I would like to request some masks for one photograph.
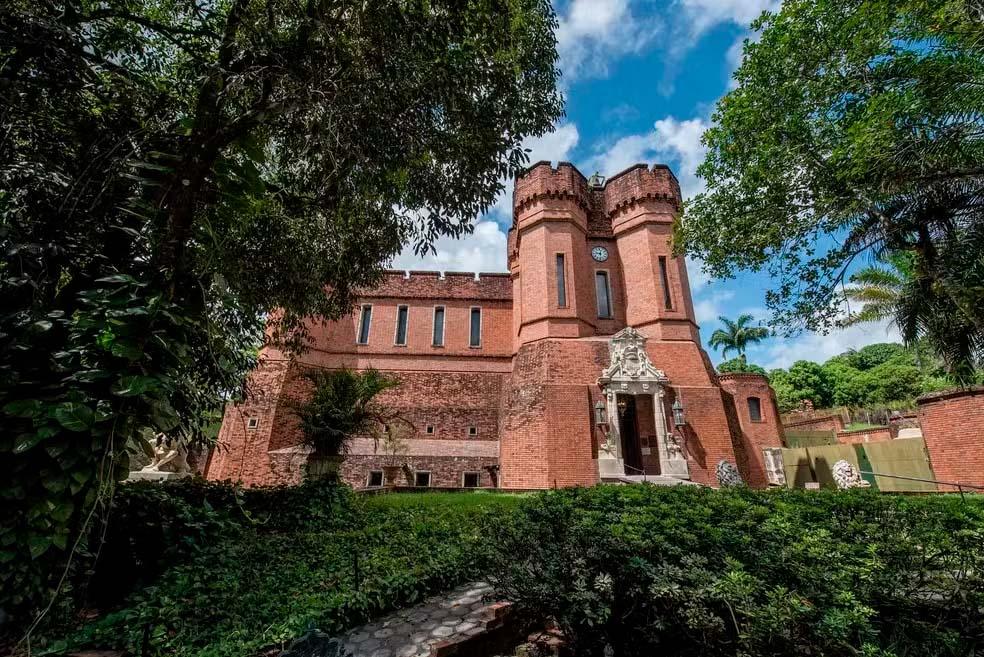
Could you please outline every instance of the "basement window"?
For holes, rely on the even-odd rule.
[[[430,487],[431,483],[430,471],[418,471],[414,473],[414,485],[417,487]]]
[[[369,472],[367,480],[367,487],[381,487],[383,484],[383,472],[379,470],[373,470]]]
[[[468,429],[468,435],[471,436],[477,436],[478,434],[478,430],[476,426],[469,426]]]
[[[432,435],[435,433],[435,429],[433,425],[427,425],[425,430],[427,435]]]
[[[480,486],[480,473],[476,472],[463,472],[463,480],[462,484],[464,488],[476,488]]]
[[[247,421],[247,429],[256,429],[258,426],[258,418],[249,418]]]

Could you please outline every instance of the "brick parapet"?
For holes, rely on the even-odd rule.
[[[380,284],[372,288],[361,291],[359,297],[368,299],[373,298],[495,301],[511,301],[513,292],[509,273],[470,273],[462,272],[412,271],[388,270]]]
[[[788,430],[815,431],[828,431],[841,432],[844,428],[843,418],[839,415],[826,415],[785,422],[783,426]]]
[[[644,201],[653,201],[667,203],[674,211],[678,211],[681,205],[681,195],[679,182],[667,166],[658,164],[651,167],[645,164],[637,164],[611,177],[605,184],[605,205],[607,214],[610,218],[623,209]]]
[[[591,206],[587,179],[575,166],[568,162],[560,162],[555,169],[549,161],[540,161],[529,167],[516,178],[513,195],[513,210],[518,212],[544,199],[560,199],[573,201],[579,208],[586,211]]]

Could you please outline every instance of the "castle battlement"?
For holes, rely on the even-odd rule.
[[[512,284],[508,273],[488,273],[388,270],[380,284],[371,290],[364,291],[360,296],[370,298],[441,299],[504,301],[512,301]]]
[[[534,164],[517,176],[513,193],[514,225],[518,216],[535,204],[544,200],[569,200],[579,209],[585,212],[600,211],[609,219],[613,217],[621,210],[645,201],[653,201],[666,203],[670,212],[678,212],[682,201],[679,182],[668,166],[660,164],[650,166],[642,163],[634,165],[614,175],[604,183],[602,188],[592,189],[586,177],[570,162],[561,162],[555,167],[548,161],[541,161]]]

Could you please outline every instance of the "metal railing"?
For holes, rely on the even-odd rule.
[[[940,480],[911,477],[906,476],[872,472],[861,470],[859,474],[867,475],[912,481],[939,484],[956,487],[963,500],[964,498],[964,489],[970,489],[984,491],[984,486],[975,485],[958,482],[952,482]]]
[[[637,468],[623,463],[623,467],[628,470],[631,470],[638,473],[642,474],[643,478],[643,482],[648,482],[647,475],[644,469]]]

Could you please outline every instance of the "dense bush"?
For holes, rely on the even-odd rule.
[[[349,489],[315,482],[291,488],[241,490],[224,484],[185,482],[166,485],[126,485],[116,501],[105,548],[99,558],[89,592],[101,591],[100,617],[77,629],[49,628],[40,648],[44,654],[85,647],[122,649],[135,654],[199,655],[241,657],[301,635],[310,625],[333,633],[392,608],[413,603],[430,594],[478,576],[487,567],[488,549],[482,531],[488,515],[500,518],[518,499],[495,494],[355,496]]]
[[[984,499],[962,503],[959,498],[907,498],[870,493],[764,492],[635,486],[556,491],[529,499],[510,523],[496,527],[497,552],[493,580],[499,592],[515,602],[528,614],[555,619],[574,642],[579,655],[602,655],[609,645],[617,656],[661,654],[681,657],[711,655],[928,656],[980,654],[984,637]]]

